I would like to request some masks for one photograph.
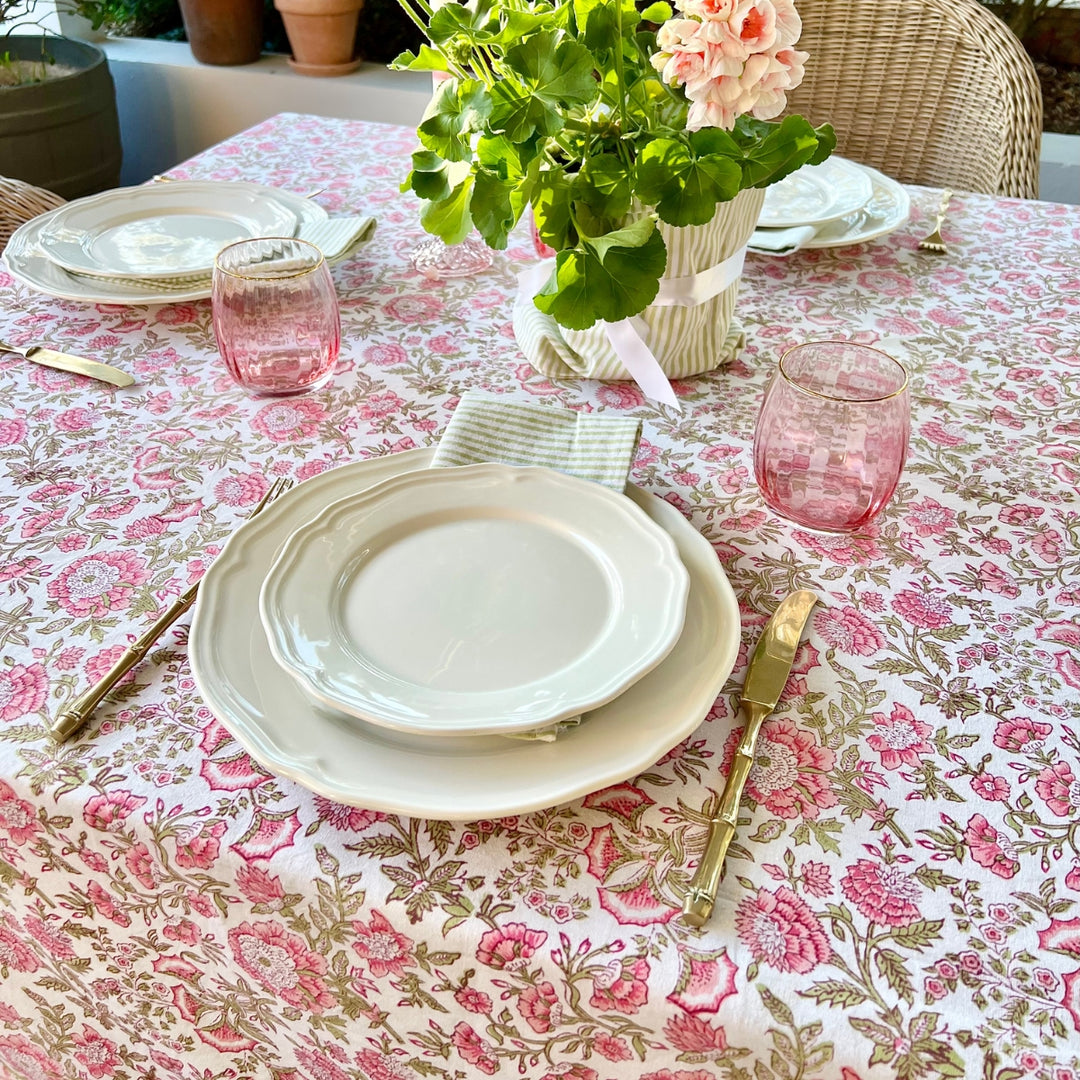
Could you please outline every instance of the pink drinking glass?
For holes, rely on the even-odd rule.
[[[332,374],[340,348],[340,318],[334,282],[319,247],[301,240],[289,238],[263,238],[236,242],[220,251],[215,261],[212,284],[213,323],[218,346],[230,374],[242,386],[259,395],[294,395],[322,386]]]
[[[767,506],[799,525],[825,531],[846,533],[859,530],[879,514],[895,491],[906,458],[910,427],[910,411],[907,371],[898,361],[876,349],[844,341],[816,341],[794,347],[783,355],[764,396],[754,438],[754,473]]]

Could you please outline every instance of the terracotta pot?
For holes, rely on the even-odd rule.
[[[300,73],[319,76],[344,74],[357,68],[362,60],[353,56],[359,14],[364,0],[274,0],[275,6],[281,14],[293,54],[289,64]]]
[[[194,57],[201,63],[212,65],[243,65],[255,62],[261,56],[263,7],[262,0],[179,0],[186,34]]]

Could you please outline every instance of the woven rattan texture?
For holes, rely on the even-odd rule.
[[[1042,116],[1041,92],[1032,62],[1006,25],[973,0],[798,0],[804,29],[798,47],[810,53],[802,86],[788,94],[788,111],[808,116],[814,123],[831,122],[838,133],[837,153],[877,168],[902,182],[1037,199]]]
[[[0,252],[2,252],[13,232],[20,226],[32,218],[63,204],[65,200],[52,192],[31,185],[21,180],[0,177]]]

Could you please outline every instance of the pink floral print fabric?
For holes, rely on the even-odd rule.
[[[251,399],[230,381],[214,347],[208,302],[155,307],[83,306],[41,296],[0,273],[2,337],[21,345],[42,340],[131,370],[139,383],[121,391],[0,355],[0,1077],[4,1080],[474,1080],[688,1080],[935,1077],[1080,1078],[1080,515],[1080,211],[1072,207],[958,194],[947,225],[948,257],[916,251],[939,193],[913,189],[914,221],[876,244],[748,260],[739,305],[749,344],[728,368],[676,385],[683,414],[655,409],[631,383],[549,382],[521,359],[509,321],[517,273],[534,256],[525,230],[483,275],[434,285],[412,272],[407,254],[421,238],[417,205],[397,191],[415,138],[403,128],[286,114],[235,137],[174,171],[174,175],[259,180],[316,196],[333,213],[374,213],[377,237],[335,270],[344,330],[340,367],[324,390],[294,399]],[[106,670],[126,645],[215,558],[229,532],[279,475],[302,481],[344,462],[434,444],[467,387],[644,420],[632,479],[672,503],[712,542],[741,602],[743,647],[731,680],[698,730],[638,777],[545,812],[451,825],[336,804],[266,771],[201,703],[188,668],[183,620],[100,708],[84,737],[57,749],[43,738],[42,723]],[[750,445],[764,382],[786,346],[827,336],[878,344],[911,367],[914,411],[910,459],[895,498],[872,530],[855,537],[817,535],[769,515],[752,480]],[[742,724],[737,704],[748,652],[780,596],[802,586],[821,594],[782,700],[763,731],[713,922],[693,931],[676,918]]]

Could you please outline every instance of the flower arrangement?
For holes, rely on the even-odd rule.
[[[643,311],[656,297],[668,255],[657,221],[673,226],[706,225],[718,207],[746,188],[764,188],[805,164],[824,161],[836,143],[829,125],[815,129],[801,116],[776,119],[786,106],[785,92],[800,82],[807,55],[794,49],[802,26],[792,0],[675,0],[679,15],[663,0],[639,10],[632,0],[469,0],[433,8],[427,0],[398,0],[431,43],[397,57],[393,67],[445,74],[417,130],[421,144],[403,186],[423,199],[423,226],[450,244],[461,241],[475,227],[490,247],[501,250],[526,207],[531,206],[540,239],[557,252],[554,269],[533,302],[567,329],[586,329],[599,320],[617,322]]]

